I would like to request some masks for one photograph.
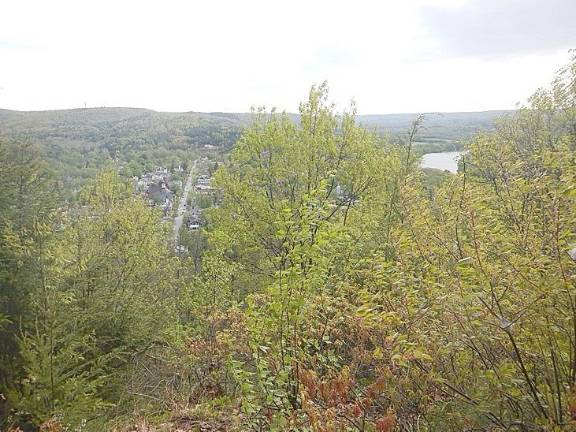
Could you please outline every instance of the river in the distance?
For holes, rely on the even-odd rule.
[[[457,151],[452,151],[450,152],[432,153],[428,153],[423,155],[421,164],[422,168],[432,168],[442,170],[446,170],[451,172],[456,173],[458,169],[458,161],[463,152]]]

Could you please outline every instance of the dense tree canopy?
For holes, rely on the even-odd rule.
[[[204,229],[182,236],[188,252],[176,254],[169,246],[169,226],[112,168],[103,171],[85,185],[73,205],[60,198],[61,185],[30,144],[1,142],[0,175],[6,187],[0,190],[0,362],[0,414],[6,430],[80,430],[381,431],[575,431],[576,425],[576,59],[559,73],[551,88],[537,91],[526,108],[500,120],[495,130],[479,134],[469,141],[457,175],[445,174],[432,185],[419,167],[417,144],[422,122],[418,118],[403,139],[388,140],[358,123],[353,105],[340,116],[329,103],[326,84],[311,89],[308,101],[301,104],[298,123],[286,114],[259,112],[214,174],[217,193],[198,201],[216,205],[204,210]]]

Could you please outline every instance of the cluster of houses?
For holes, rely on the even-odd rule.
[[[139,177],[134,177],[136,191],[144,194],[149,201],[150,205],[160,207],[163,211],[166,218],[172,209],[174,204],[174,193],[170,188],[170,184],[172,181],[172,177],[168,169],[163,167],[158,167],[155,171],[147,173]]]
[[[204,175],[200,175],[197,180],[195,187],[196,192],[203,194],[205,194],[210,193],[214,191],[214,189],[211,185],[212,178],[205,174]]]
[[[186,221],[186,225],[188,229],[192,230],[196,230],[200,229],[202,222],[202,210],[198,207],[193,207],[190,212]]]
[[[193,230],[198,230],[202,225],[202,208],[196,205],[191,208],[187,216],[185,223],[188,229]],[[211,184],[212,179],[209,175],[203,174],[198,176],[194,189],[197,194],[206,195],[217,191]]]
[[[162,209],[166,221],[169,218],[173,207],[178,204],[175,201],[175,193],[173,189],[174,180],[169,169],[164,167],[158,167],[153,171],[146,173],[141,176],[133,178],[136,192],[146,197],[150,205]],[[202,225],[202,207],[194,204],[185,217],[185,226],[191,230],[198,230]],[[194,186],[194,191],[200,195],[208,195],[217,191],[212,185],[212,178],[206,174],[199,175]],[[178,167],[173,170],[178,173],[183,171],[182,167]]]

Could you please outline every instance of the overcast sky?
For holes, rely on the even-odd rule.
[[[137,0],[1,0],[0,5],[0,108],[27,110],[103,106],[133,106],[165,111],[246,111],[259,104],[295,112],[312,84],[328,80],[332,99],[341,107],[354,98],[360,113],[383,113],[509,109],[552,79],[554,72],[569,60],[568,48],[576,48],[576,0],[295,0],[287,1],[265,0]]]

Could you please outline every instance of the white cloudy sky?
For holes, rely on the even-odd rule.
[[[26,110],[68,108],[86,106],[134,106],[169,111],[247,111],[253,104],[295,111],[311,85],[328,79],[332,99],[343,105],[354,97],[361,113],[460,111],[512,108],[539,86],[548,84],[555,71],[569,60],[568,48],[576,48],[576,0],[567,0],[261,0],[69,0],[1,0],[0,5],[0,108]]]

